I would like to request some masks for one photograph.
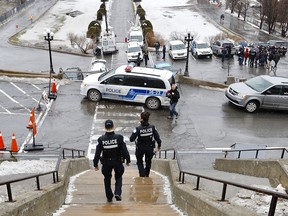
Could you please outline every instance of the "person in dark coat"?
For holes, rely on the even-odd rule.
[[[162,50],[163,56],[162,60],[163,58],[165,60],[166,51],[166,47],[164,43]]]
[[[143,57],[145,65],[146,66],[147,66],[149,58],[148,52],[146,51],[145,50]]]
[[[155,47],[156,55],[159,55],[160,43],[157,41],[154,45]]]
[[[137,66],[140,66],[141,65],[141,61],[140,54],[139,52],[137,58],[136,62]]]
[[[273,60],[275,64],[274,67],[277,67],[277,65],[280,59],[280,53],[276,50],[273,56]]]
[[[152,160],[154,153],[154,148],[156,147],[155,142],[157,142],[157,150],[159,151],[161,147],[161,142],[162,142],[159,134],[155,126],[151,124],[149,124],[149,121],[150,113],[146,111],[141,113],[140,118],[141,125],[137,127],[133,130],[132,134],[130,137],[130,142],[131,142],[135,141],[136,145],[136,152],[135,152],[139,174],[140,177],[149,177],[151,166]],[[145,155],[145,168],[143,162],[143,158]]]
[[[128,167],[130,163],[130,155],[127,149],[126,143],[124,142],[124,138],[122,135],[114,133],[114,124],[112,120],[106,120],[105,125],[106,133],[98,138],[98,142],[93,162],[95,170],[98,172],[99,168],[98,164],[101,159],[102,167],[102,173],[104,176],[104,181],[106,197],[108,202],[112,202],[113,195],[117,201],[121,201],[122,187],[122,176],[124,173],[124,168],[123,163],[125,159]],[[112,169],[115,173],[115,186],[114,195],[111,188],[111,187]]]
[[[178,116],[178,112],[176,112],[176,106],[180,97],[180,93],[179,92],[176,84],[172,84],[171,88],[167,93],[167,97],[170,98],[170,108],[169,106],[170,115],[168,117],[169,119],[173,119],[174,114],[175,115],[177,120]]]

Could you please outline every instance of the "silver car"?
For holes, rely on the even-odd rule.
[[[260,108],[262,108],[288,110],[288,78],[271,76],[266,75],[262,75],[253,78],[246,81],[232,84],[226,89],[225,94],[228,99],[232,103],[240,107],[244,107],[247,112],[252,113],[256,111]]]

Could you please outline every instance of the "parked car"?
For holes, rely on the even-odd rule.
[[[172,72],[174,77],[179,73],[180,75],[181,73],[181,68],[176,69],[175,67],[174,69],[170,63],[165,61],[160,61],[162,62],[157,62],[154,64],[154,68],[164,70],[168,70]]]
[[[70,67],[72,68],[67,68],[67,69],[63,71],[61,67],[59,74],[63,73],[63,79],[76,80],[82,80],[84,79],[84,75],[82,71],[79,67]]]
[[[269,44],[267,42],[257,41],[252,43],[255,48],[260,49],[268,49]]]
[[[256,0],[250,0],[249,5],[251,8],[261,8],[262,6],[262,4]]]
[[[285,41],[281,40],[269,40],[267,43],[269,44],[269,48],[274,47],[278,50],[278,52],[284,56],[285,56],[285,55],[287,51],[287,43]]]
[[[96,73],[102,73],[107,71],[108,69],[106,67],[106,60],[104,59],[98,59],[95,57],[93,57],[91,61],[90,67],[88,72],[83,73],[84,77],[85,77],[91,74]]]
[[[227,39],[223,40],[220,40],[214,41],[211,45],[212,52],[218,56],[221,56],[222,54],[222,50],[224,49],[228,49],[229,46],[231,49],[231,56],[232,58],[235,53],[235,48],[233,42]]]
[[[250,49],[254,48],[254,45],[245,41],[239,41],[234,43],[235,50],[235,54],[238,55],[240,54],[240,48],[243,47],[245,51],[245,48],[248,48],[249,51]]]
[[[186,59],[187,57],[187,49],[183,42],[180,40],[174,40],[169,42],[169,48],[168,52],[170,57],[174,60],[179,59]]]
[[[272,76],[265,75],[261,75],[253,78],[246,81],[232,84],[226,89],[225,94],[229,101],[239,107],[244,107],[247,112],[252,113],[256,111],[260,108],[262,108],[288,110],[288,78]]]
[[[127,54],[127,61],[130,62],[136,62],[138,57],[139,52],[140,54],[140,59],[142,62],[143,58],[143,54],[140,44],[137,42],[133,41],[128,43],[128,47],[126,52]]]
[[[203,41],[197,41],[193,40],[191,44],[191,50],[192,56],[193,54],[196,58],[203,57],[201,56],[206,57],[212,58],[212,54],[213,54],[212,50],[208,43],[207,43]]]

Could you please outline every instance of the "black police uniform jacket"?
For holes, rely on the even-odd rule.
[[[97,167],[102,153],[102,157],[103,161],[108,160],[126,160],[126,163],[130,163],[130,155],[127,149],[126,142],[125,144],[123,136],[119,134],[115,134],[114,130],[113,132],[106,132],[105,134],[98,138],[98,145],[97,145],[95,154],[93,162],[94,163],[94,167]]]
[[[147,122],[141,122],[141,125],[135,128],[131,136],[130,137],[130,142],[132,142],[136,140],[137,137],[136,145],[142,145],[142,146],[146,145],[155,147],[155,139],[157,143],[159,148],[161,147],[161,140],[159,134],[154,125],[152,125]]]

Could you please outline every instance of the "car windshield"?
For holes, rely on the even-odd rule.
[[[115,74],[115,70],[111,70],[111,71],[104,72],[104,73],[100,75],[98,81],[101,81],[114,74]]]
[[[140,47],[129,47],[128,49],[128,53],[136,52],[140,52],[141,48],[140,50]]]
[[[177,45],[173,45],[173,50],[180,50],[185,49],[185,45],[183,44],[175,44]]]
[[[248,45],[248,43],[244,41],[240,41],[242,42],[238,42],[238,45],[245,47],[249,46]]]
[[[222,47],[226,47],[231,46],[229,47],[234,47],[233,43],[223,43]]]
[[[273,84],[262,77],[260,76],[256,76],[258,77],[255,77],[251,79],[246,81],[245,84],[251,88],[256,91],[261,92],[265,90],[271,86],[273,85]]]
[[[200,45],[199,43],[197,47],[200,48],[208,48],[209,47],[208,44],[205,43],[201,43]]]
[[[133,35],[135,36],[130,36],[130,40],[133,41],[135,41],[142,42],[143,38],[141,35]]]
[[[278,46],[286,46],[286,44],[283,40],[283,42],[276,42],[275,45]]]

